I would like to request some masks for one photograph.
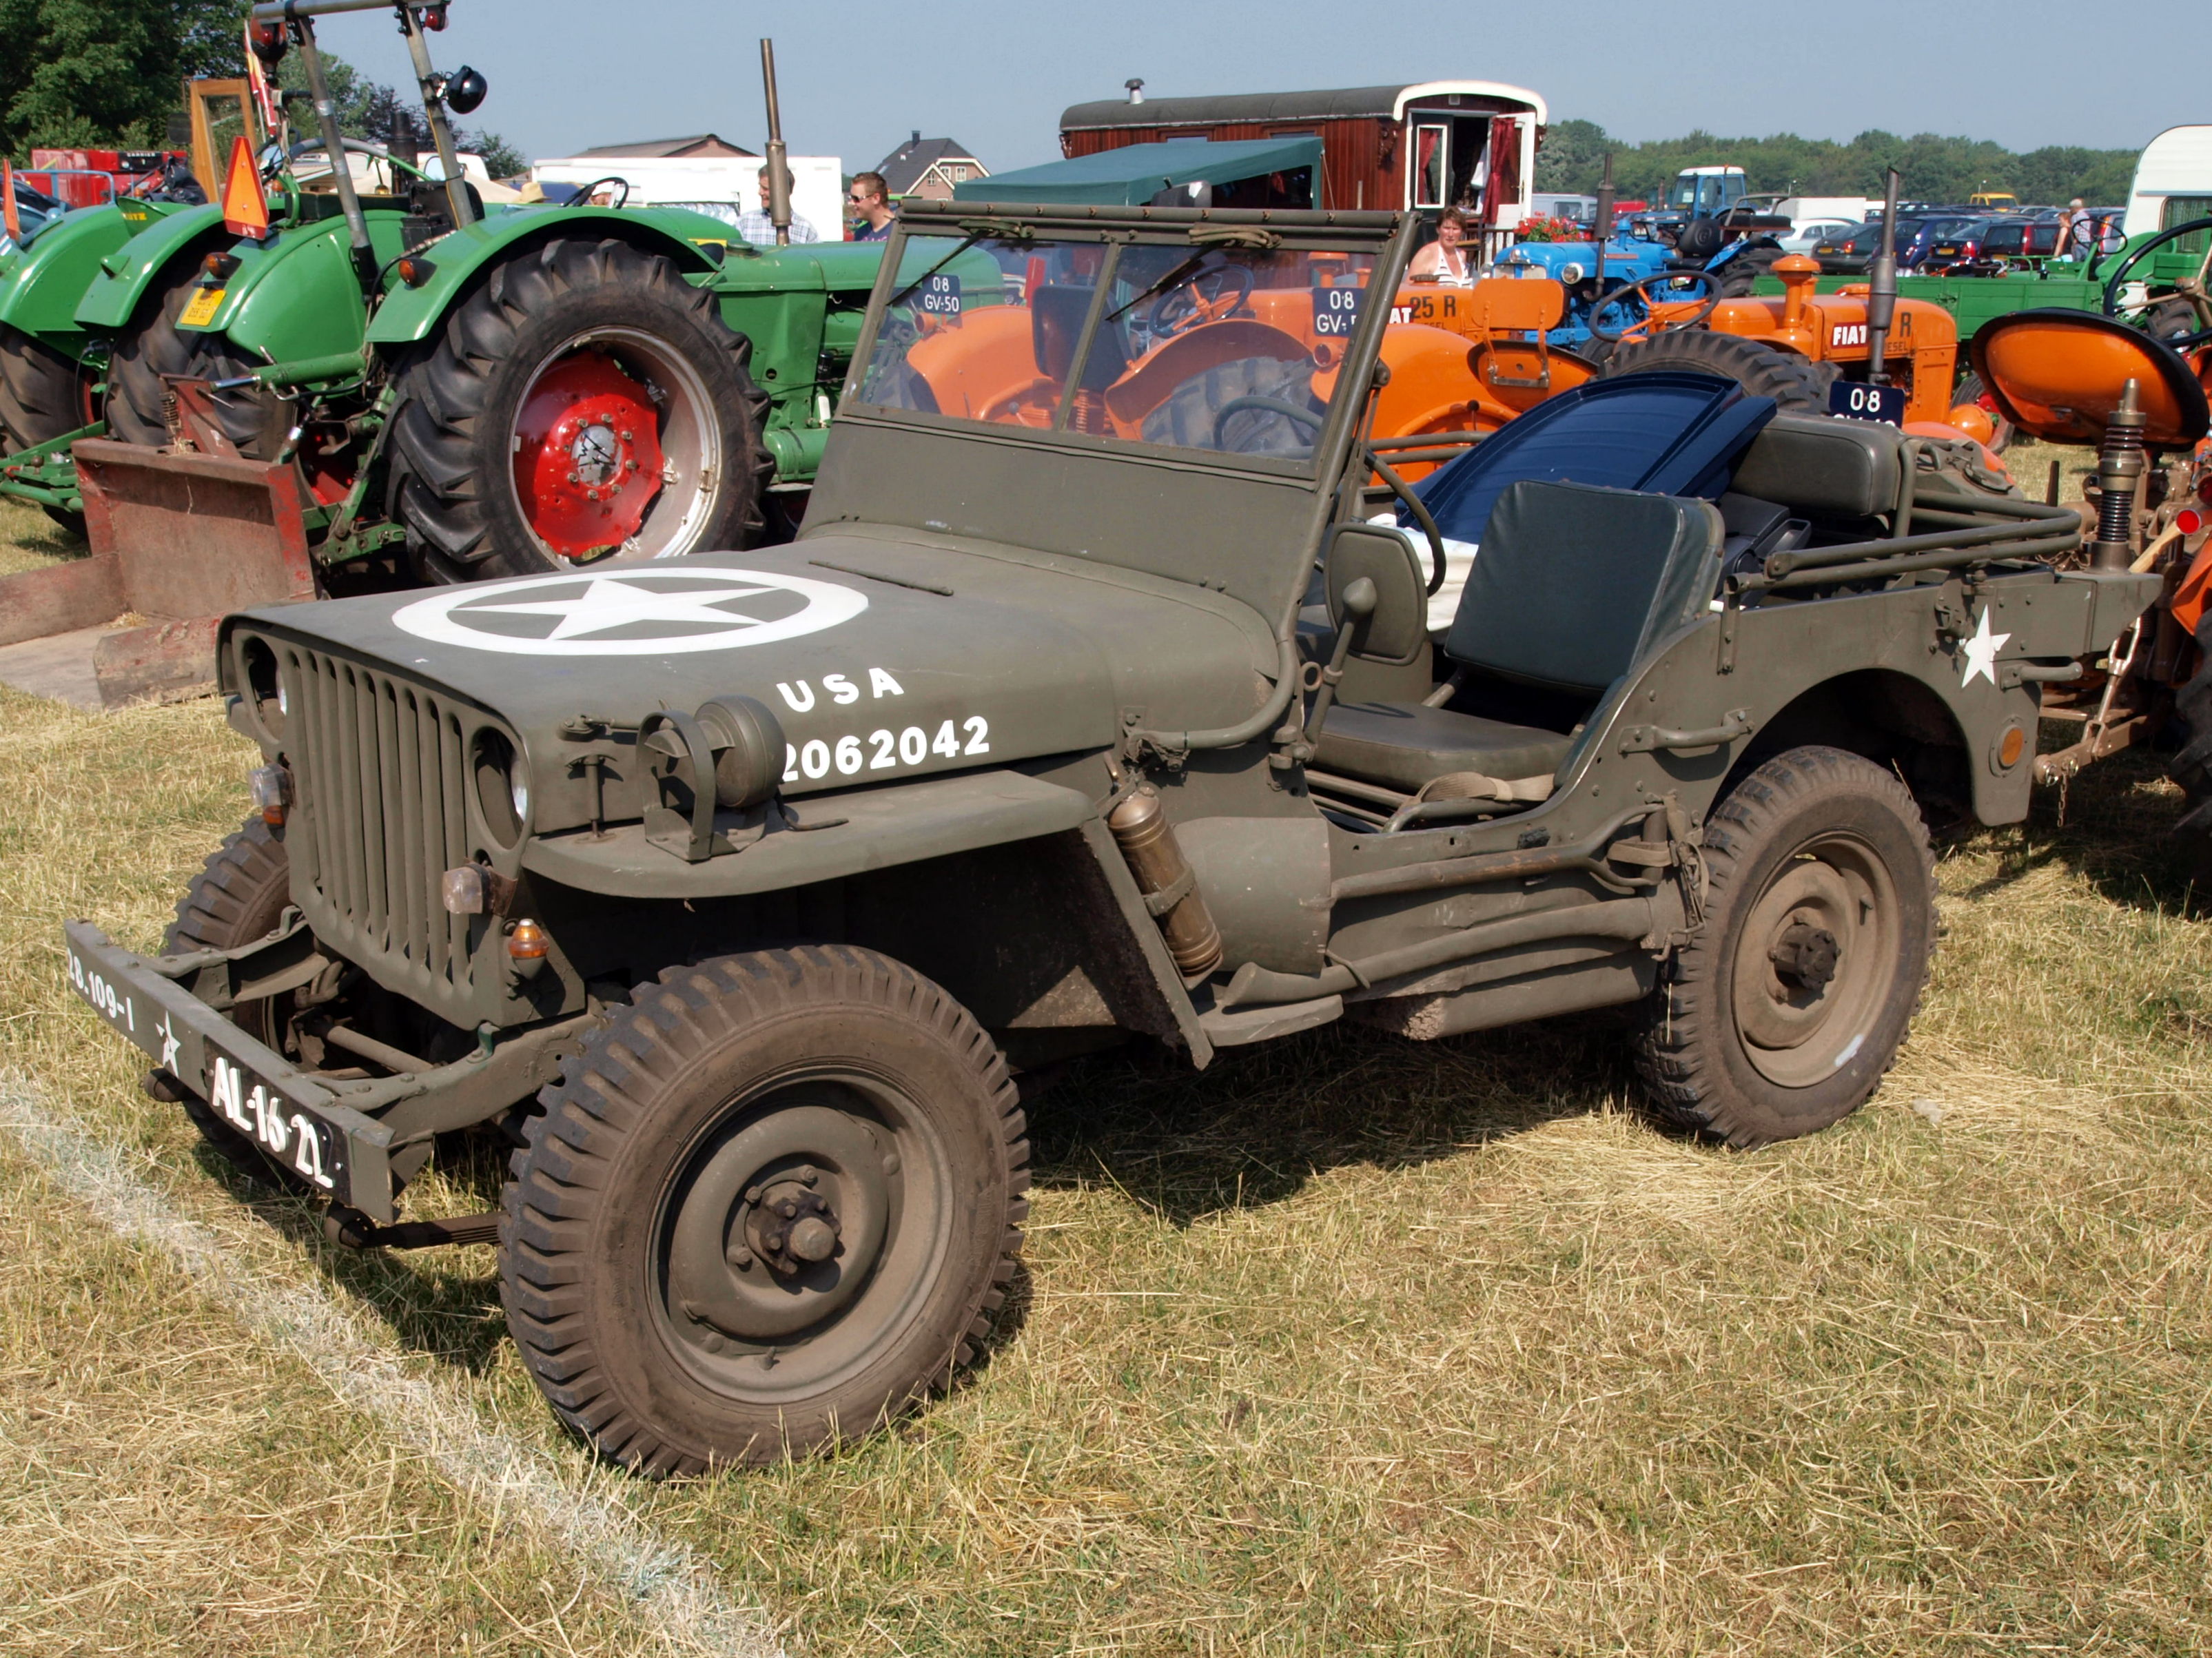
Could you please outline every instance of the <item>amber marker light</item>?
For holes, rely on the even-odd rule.
[[[285,822],[291,793],[289,774],[283,766],[271,765],[256,768],[248,774],[250,799],[265,823],[272,827],[282,827]]]
[[[1998,756],[2002,767],[2008,770],[2019,763],[2026,747],[2026,732],[2024,727],[2016,724],[2006,729],[2000,739]]]
[[[533,976],[542,967],[549,950],[549,941],[544,929],[533,920],[525,919],[516,922],[508,934],[507,946],[510,960],[519,975],[526,979]]]

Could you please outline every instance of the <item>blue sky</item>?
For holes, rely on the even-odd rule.
[[[1152,95],[1229,93],[1479,77],[1534,88],[1559,118],[1589,118],[1629,141],[1690,131],[1845,138],[1868,128],[1967,134],[2022,149],[2055,143],[2136,149],[2166,125],[2212,119],[2212,89],[2203,70],[2204,4],[2149,0],[2104,12],[2051,0],[1710,7],[1614,3],[1363,5],[1343,0],[980,5],[869,0],[775,8],[694,0],[452,0],[452,27],[433,39],[441,68],[469,61],[489,77],[492,94],[471,122],[501,132],[531,155],[563,155],[590,145],[710,130],[757,149],[764,133],[757,40],[775,38],[787,138],[794,153],[841,155],[848,171],[872,164],[914,130],[958,138],[994,170],[1056,159],[1058,114],[1070,102],[1120,95],[1126,78],[1142,76]],[[320,38],[378,80],[410,82],[405,50],[387,14],[325,18]]]

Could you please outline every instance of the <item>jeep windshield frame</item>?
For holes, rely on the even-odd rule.
[[[1328,292],[1393,295],[1410,252],[1412,220],[1400,213],[1036,205],[996,210],[974,203],[918,202],[903,206],[878,273],[801,537],[860,521],[1073,556],[1231,592],[1270,619],[1292,615],[1366,417],[1389,305],[1351,301],[1352,315],[1317,321]],[[964,384],[943,368],[948,314],[981,366],[985,332],[1001,335],[988,380],[945,412],[933,387]],[[1219,349],[1199,349],[1200,325],[1218,325]],[[1056,284],[1054,315],[1030,302]],[[939,352],[927,366],[908,360],[920,344]],[[1241,358],[1228,337],[1240,329],[1251,350]],[[1032,400],[1017,410],[999,407],[1027,389]],[[1310,330],[1295,354],[1285,339]]]

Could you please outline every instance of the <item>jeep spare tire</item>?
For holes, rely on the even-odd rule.
[[[772,464],[761,436],[768,404],[747,372],[751,343],[724,324],[711,296],[685,282],[672,260],[611,240],[591,244],[562,239],[502,263],[449,313],[440,337],[399,374],[393,497],[418,574],[441,583],[520,575],[754,545],[762,537],[763,492]]]

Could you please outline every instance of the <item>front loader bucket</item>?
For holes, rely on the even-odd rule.
[[[104,439],[86,439],[75,446],[92,563],[109,566],[122,609],[147,617],[149,625],[106,635],[100,641],[94,663],[102,701],[111,706],[149,695],[173,695],[213,683],[215,624],[227,612],[266,604],[313,598],[316,588],[304,517],[310,504],[295,465],[148,448]]]

